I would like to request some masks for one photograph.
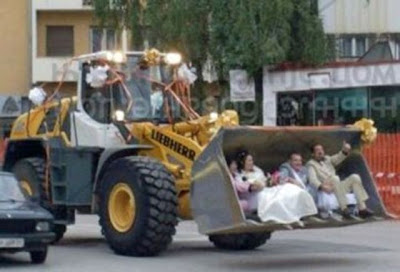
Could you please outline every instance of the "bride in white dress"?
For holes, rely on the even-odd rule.
[[[254,164],[252,155],[246,152],[241,152],[238,157],[238,163],[239,175],[241,182],[246,182],[259,185],[253,187],[258,188],[257,199],[257,213],[262,222],[270,222],[270,221],[283,224],[289,224],[298,222],[301,218],[317,214],[318,212],[312,197],[307,191],[295,185],[288,183],[272,187],[265,187],[267,179],[262,170]]]

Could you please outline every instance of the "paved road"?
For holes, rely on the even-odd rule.
[[[217,250],[208,242],[207,238],[198,234],[195,224],[191,222],[182,222],[179,226],[175,240],[170,249],[161,256],[152,258],[137,258],[117,256],[113,254],[101,236],[96,217],[92,216],[78,216],[76,225],[70,228],[64,240],[58,245],[51,247],[46,264],[38,266],[31,265],[27,254],[5,255],[0,256],[0,270],[5,269],[9,271],[95,271],[128,272],[135,271],[161,271],[165,272],[190,271],[296,271],[333,271],[337,272],[346,271],[400,271],[400,221],[389,221],[336,229],[284,231],[275,233],[268,244],[258,250],[250,252],[230,252]]]

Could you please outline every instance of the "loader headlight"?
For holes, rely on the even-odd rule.
[[[116,110],[114,114],[114,117],[117,122],[121,122],[125,120],[125,115],[124,111],[120,110]]]
[[[37,232],[46,232],[50,231],[50,224],[47,222],[42,221],[44,222],[39,222],[36,224],[36,228],[35,228]]]
[[[219,116],[217,112],[213,112],[209,114],[209,123],[211,123],[216,122]]]
[[[182,58],[181,54],[177,53],[167,53],[165,56],[165,62],[170,65],[177,65],[181,63],[182,62]]]

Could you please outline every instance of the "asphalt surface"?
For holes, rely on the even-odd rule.
[[[123,257],[115,255],[108,247],[100,232],[96,216],[78,216],[76,225],[70,227],[64,239],[57,245],[51,247],[49,253],[47,261],[44,265],[31,265],[28,253],[21,253],[10,255],[0,255],[0,270],[15,271],[116,271],[163,271],[167,272],[188,271],[293,271],[299,272],[304,271],[386,271],[400,271],[400,221],[387,221],[333,229],[303,230],[275,232],[269,242],[258,250],[246,252],[233,252],[216,250],[206,237],[198,234],[196,225],[192,222],[181,222],[173,243],[165,253],[158,257],[146,258]]]

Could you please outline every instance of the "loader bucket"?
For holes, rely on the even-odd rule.
[[[301,153],[305,162],[310,159],[311,153],[310,147],[314,144],[319,143],[323,145],[327,154],[336,154],[342,146],[344,140],[351,144],[354,152],[338,167],[338,175],[343,178],[351,174],[360,174],[365,188],[369,195],[367,205],[377,216],[386,217],[386,213],[367,164],[360,150],[361,146],[361,132],[355,128],[337,127],[303,127],[299,128],[293,127],[288,128],[242,127],[221,129],[200,155],[194,163],[192,170],[191,201],[192,213],[201,233],[209,235],[216,234],[262,232],[291,228],[294,226],[281,225],[272,223],[260,223],[247,219],[239,204],[237,195],[232,184],[225,158],[236,153],[240,150],[247,150],[252,154],[256,165],[267,172],[272,172],[278,169],[281,164],[287,160],[289,154],[293,152]],[[345,223],[331,222],[304,226],[305,228],[324,227],[332,227],[357,223],[347,219]]]

